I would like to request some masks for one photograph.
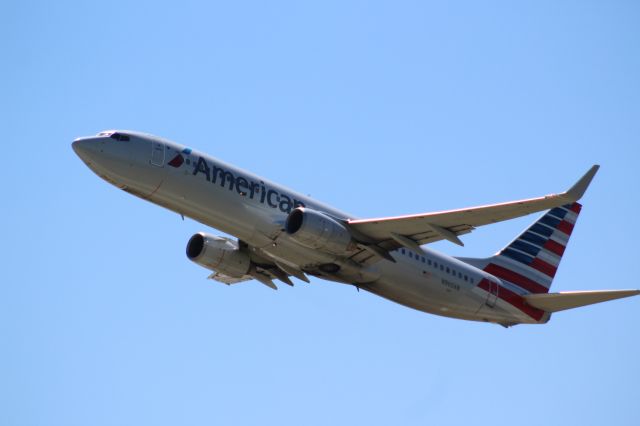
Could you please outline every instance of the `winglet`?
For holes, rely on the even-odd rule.
[[[599,169],[600,165],[594,165],[580,180],[565,193],[563,194],[570,202],[575,202],[582,198],[587,189],[595,175]]]

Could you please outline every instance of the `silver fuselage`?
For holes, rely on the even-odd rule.
[[[116,140],[106,135],[76,139],[73,144],[74,149],[91,170],[113,185],[137,196],[238,238],[271,259],[294,267],[319,277],[353,285],[403,305],[428,313],[469,320],[496,322],[501,324],[536,323],[531,317],[478,288],[477,284],[484,278],[499,280],[485,272],[457,259],[424,247],[424,256],[420,257],[402,248],[390,253],[397,263],[383,260],[364,266],[332,254],[307,248],[294,241],[283,229],[288,214],[297,203],[340,219],[357,219],[352,216],[273,182],[194,150],[162,138],[137,132],[120,131],[129,140]],[[327,264],[341,265],[338,273],[324,274],[318,267]],[[431,266],[424,260],[432,260],[438,267]]]

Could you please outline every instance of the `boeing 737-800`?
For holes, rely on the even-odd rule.
[[[254,280],[276,290],[274,279],[293,286],[292,277],[307,282],[310,276],[352,285],[411,308],[434,314],[461,319],[496,323],[507,327],[521,323],[544,324],[558,311],[639,294],[640,290],[611,290],[550,293],[551,285],[581,209],[579,201],[599,168],[595,165],[568,191],[533,199],[448,211],[392,217],[363,219],[355,217],[263,178],[180,144],[141,132],[112,130],[75,140],[71,146],[92,171],[118,188],[237,238],[233,239],[202,232],[192,235],[185,250],[189,259],[212,272],[209,278],[229,285]],[[443,239],[462,246],[461,236],[481,226],[519,217],[545,210],[541,218],[497,254],[486,258],[454,258],[424,246]]]

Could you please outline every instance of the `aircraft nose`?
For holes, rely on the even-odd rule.
[[[95,157],[99,150],[98,146],[99,142],[93,138],[78,138],[72,143],[72,147],[75,152],[82,160],[90,162],[95,162]]]

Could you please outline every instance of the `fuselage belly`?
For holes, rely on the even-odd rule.
[[[166,140],[145,135],[132,134],[128,143],[113,147],[109,140],[96,141],[108,154],[98,162],[89,154],[82,158],[91,169],[110,183],[132,194],[238,238],[273,259],[293,265],[305,272],[319,277],[352,285],[411,308],[434,314],[462,319],[510,324],[535,321],[499,300],[493,300],[476,285],[484,278],[498,280],[483,271],[447,255],[425,248],[421,256],[404,249],[393,250],[390,254],[397,262],[381,261],[371,265],[362,266],[336,255],[302,246],[284,232],[284,224],[289,213],[297,206],[304,206],[342,220],[357,219],[352,216],[267,180],[203,154]],[[324,273],[319,266],[327,264],[337,264],[341,268],[338,272]]]

